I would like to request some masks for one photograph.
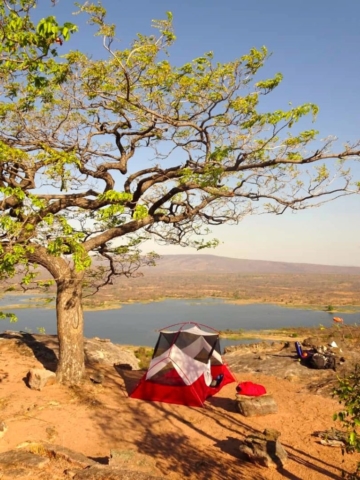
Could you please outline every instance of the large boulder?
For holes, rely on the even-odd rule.
[[[102,339],[96,337],[91,339],[87,339],[85,342],[85,352],[87,363],[101,363],[107,365],[114,365],[125,364],[130,365],[132,369],[139,370],[139,361],[131,350],[117,344],[113,344],[110,340]]]

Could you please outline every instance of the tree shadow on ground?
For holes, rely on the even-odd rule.
[[[238,448],[241,440],[251,433],[260,432],[236,412],[234,400],[223,395],[211,397],[206,403],[205,408],[193,408],[155,402],[146,402],[128,398],[128,393],[132,391],[145,372],[125,369],[120,366],[109,366],[94,364],[86,368],[104,372],[105,378],[104,386],[99,386],[99,392],[103,392],[102,401],[92,407],[90,417],[97,426],[99,442],[109,448],[131,449],[139,453],[154,458],[157,471],[164,475],[173,474],[178,478],[190,477],[199,480],[226,480],[230,478],[239,478],[259,480],[267,478],[267,470],[250,463],[242,458]],[[341,480],[341,469],[336,465],[327,464],[318,458],[313,457],[302,450],[297,450],[289,445],[284,444],[290,459],[289,468],[278,470],[282,477],[291,480],[300,480],[294,464],[313,472],[323,478]],[[38,360],[47,368],[56,366],[57,337],[38,339],[27,332],[15,335],[0,334],[1,337],[14,338],[31,349]],[[90,382],[82,387],[83,395],[89,387],[89,397],[94,394],[90,389]],[[102,463],[107,463],[107,457],[96,457]]]
[[[94,411],[93,420],[98,424],[101,434],[115,447],[135,449],[139,453],[156,459],[156,468],[164,475],[176,474],[176,478],[192,477],[200,480],[211,479],[227,480],[229,478],[259,479],[267,478],[268,470],[253,464],[244,459],[239,450],[240,442],[250,434],[259,433],[258,429],[236,411],[235,400],[223,395],[211,397],[206,401],[205,408],[186,407],[157,402],[148,402],[127,398],[127,394],[134,388],[143,375],[145,371],[134,371],[117,368],[112,370],[113,374],[107,378],[108,385],[122,404],[121,410],[127,412],[126,417],[117,419],[117,423],[112,422],[117,412],[116,407]],[[283,444],[289,455],[289,465],[278,469],[279,475],[290,480],[301,480],[305,469],[322,478],[341,480],[341,469],[335,464],[327,463],[306,453],[306,448],[297,450],[288,445]],[[133,433],[130,439],[129,431]]]
[[[153,436],[151,431],[147,431],[141,441],[137,442],[137,446],[140,451],[153,458],[157,458],[157,465],[164,475],[169,469],[168,465],[170,460],[170,470],[176,473],[181,478],[191,477],[200,480],[206,480],[215,478],[221,480],[227,480],[231,478],[242,478],[261,479],[265,478],[257,467],[239,458],[229,457],[225,459],[218,452],[215,446],[208,446],[204,447],[201,443],[191,441],[188,436],[180,432],[166,432]],[[166,466],[164,463],[162,452],[166,451]]]
[[[93,411],[92,419],[98,424],[100,430],[99,435],[100,439],[111,445],[109,449],[131,450],[154,460],[153,466],[158,472],[149,472],[168,476],[174,475],[178,478],[190,477],[197,480],[227,480],[228,478],[265,479],[258,467],[233,455],[234,447],[229,444],[229,451],[222,455],[216,444],[219,439],[203,424],[204,419],[209,419],[210,423],[215,422],[222,428],[231,429],[230,423],[234,424],[234,437],[240,433],[225,410],[215,419],[212,415],[212,405],[205,408],[186,407],[156,402],[145,402],[127,397],[127,392],[130,392],[141,378],[144,372],[127,370],[117,367],[106,375],[106,386],[115,394],[117,399],[112,406],[108,405]],[[120,402],[122,415],[117,414]]]
[[[237,413],[236,403],[233,399],[229,398],[220,397],[212,396],[214,397],[209,397],[207,400],[207,404],[210,405],[215,408],[224,410],[224,411],[233,413]]]
[[[20,331],[15,333],[4,333],[0,334],[0,338],[14,339],[22,354],[27,354],[22,349],[22,347],[28,347],[33,353],[36,359],[47,369],[55,372],[58,361],[58,355],[54,352],[58,350],[57,336],[51,336],[47,335],[46,338],[38,340],[35,336],[29,333]]]
[[[234,456],[236,458],[241,458],[245,461],[245,458],[241,453],[239,449],[240,445],[243,443],[241,439],[235,437],[229,436],[225,438],[227,439],[218,440],[215,444],[218,448],[227,453],[230,455]]]
[[[337,465],[331,465],[325,462],[318,458],[306,453],[287,444],[283,444],[289,456],[289,458],[298,464],[300,464],[321,474],[327,476],[327,478],[335,480],[342,480],[343,476],[341,475],[342,469]],[[285,470],[284,477],[292,480],[296,480],[296,477],[293,477],[289,471],[287,475]],[[330,466],[335,470],[341,472],[338,474],[329,472],[328,468],[326,468]],[[316,465],[314,462],[321,464],[322,465]]]
[[[146,370],[132,370],[125,368],[123,368],[119,365],[114,365],[114,368],[124,382],[124,384],[127,395],[130,395],[133,391],[143,376],[145,374]]]

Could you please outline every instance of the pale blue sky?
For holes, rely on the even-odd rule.
[[[117,24],[117,35],[124,47],[139,32],[148,34],[152,18],[163,18],[167,10],[173,11],[177,42],[171,50],[171,61],[179,65],[210,50],[214,51],[216,61],[227,61],[242,55],[252,47],[266,45],[273,54],[260,75],[265,78],[279,71],[284,74],[284,81],[276,91],[266,98],[266,109],[286,108],[290,100],[294,105],[312,101],[320,106],[320,111],[316,125],[322,136],[335,135],[342,141],[353,141],[360,136],[360,31],[358,26],[360,15],[360,2],[352,0],[330,0],[326,2],[310,0],[295,1],[277,0],[271,2],[264,0],[184,0],[180,2],[173,0],[139,0],[125,3],[118,0],[104,0],[103,4],[108,8],[110,20]],[[360,266],[360,224],[359,217],[360,195],[339,200],[319,208],[292,214],[290,212],[278,217],[267,215],[248,217],[238,226],[214,228],[213,235],[223,242],[216,250],[207,253],[242,258]],[[66,51],[68,47],[88,51],[97,57],[103,55],[100,39],[91,37],[90,28],[84,24],[80,15],[72,19],[80,25],[80,31],[62,51]],[[69,20],[72,9],[72,1],[60,0],[55,8],[49,7],[49,0],[40,0],[37,14],[41,17],[53,14],[62,20]],[[193,253],[178,247],[157,247],[158,253]],[[358,165],[355,172],[360,180],[360,170]]]

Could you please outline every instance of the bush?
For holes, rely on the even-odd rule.
[[[138,349],[134,351],[134,353],[136,357],[139,361],[139,365],[140,369],[146,369],[148,368],[154,352],[153,348],[147,347],[139,347]]]
[[[334,414],[333,419],[341,422],[342,426],[346,433],[346,442],[342,453],[349,453],[360,452],[360,433],[359,429],[360,425],[360,365],[356,364],[353,372],[348,375],[347,377],[339,378],[339,385],[334,391],[334,396],[338,398],[339,402],[343,406],[342,410]],[[360,478],[360,462],[359,462],[355,473],[346,478],[350,479]]]

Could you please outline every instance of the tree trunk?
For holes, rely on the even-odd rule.
[[[68,279],[58,280],[57,285],[56,311],[57,315],[57,328],[59,343],[59,361],[56,374],[59,382],[74,385],[78,384],[84,376],[85,371],[83,330],[84,324],[82,302],[82,278],[72,278]]]

